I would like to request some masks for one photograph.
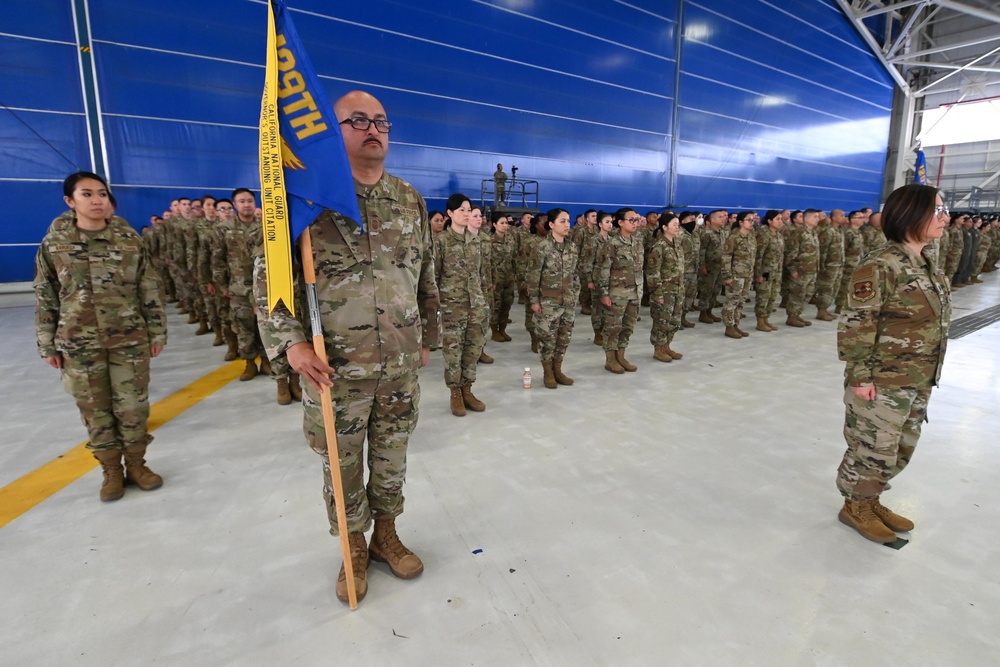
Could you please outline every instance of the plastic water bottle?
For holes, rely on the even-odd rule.
[[[530,389],[532,385],[532,380],[530,368],[526,367],[523,373],[523,389]]]

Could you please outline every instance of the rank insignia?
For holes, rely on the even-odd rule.
[[[863,302],[865,302],[873,298],[875,294],[873,283],[872,281],[861,281],[855,283],[853,295],[856,300]]]

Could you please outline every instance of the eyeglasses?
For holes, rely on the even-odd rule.
[[[193,209],[202,209],[202,206],[199,204],[194,204],[190,206]]]
[[[363,131],[367,131],[373,123],[379,133],[389,133],[393,127],[390,121],[382,119],[371,119],[364,117],[349,117],[338,124],[350,123],[353,129]]]
[[[232,207],[217,207],[217,210],[220,211],[224,212],[228,211],[232,211],[235,209]]]
[[[936,206],[934,209],[934,215],[949,215],[950,213],[948,207],[941,205],[943,206]]]
[[[638,216],[634,216],[636,217],[628,217],[624,218],[624,221],[629,222],[635,224],[637,224],[643,220],[643,218]]]

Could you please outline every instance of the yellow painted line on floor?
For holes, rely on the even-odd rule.
[[[86,447],[84,442],[55,459],[0,489],[0,529],[4,526],[75,481],[98,466],[98,462]],[[243,362],[239,360],[227,364],[190,384],[151,406],[147,430],[154,431],[235,379],[242,373]]]

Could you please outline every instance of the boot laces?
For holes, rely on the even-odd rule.
[[[858,518],[867,522],[879,520],[874,510],[874,505],[879,501],[863,501],[859,503],[858,510]]]
[[[394,528],[385,533],[382,537],[379,546],[382,551],[391,553],[397,560],[412,554],[401,542]]]

